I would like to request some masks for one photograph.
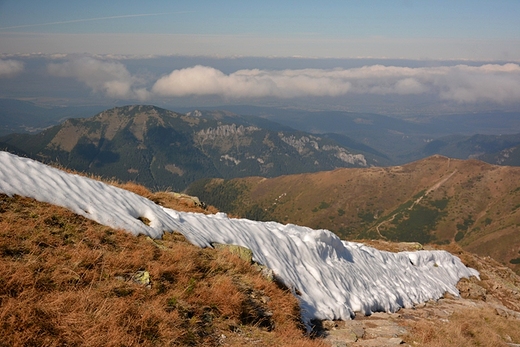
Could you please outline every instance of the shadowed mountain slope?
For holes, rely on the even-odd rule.
[[[91,118],[83,119],[70,119],[61,124],[35,135],[13,134],[0,138],[0,147],[16,153],[24,153],[32,158],[49,163],[55,163],[76,170],[119,179],[123,181],[135,181],[153,189],[165,189],[182,190],[195,180],[208,177],[232,178],[259,175],[271,177],[287,174],[328,170],[340,167],[365,167],[376,165],[385,159],[365,146],[354,150],[340,144],[335,140],[298,131],[258,117],[239,116],[223,111],[197,111],[181,114],[152,106],[127,106],[107,110]]]

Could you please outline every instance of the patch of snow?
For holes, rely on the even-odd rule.
[[[221,162],[224,158],[224,160],[233,162],[236,165],[240,164],[241,161],[240,160],[228,155],[227,153],[226,155],[222,155],[221,158]]]
[[[202,113],[198,110],[193,110],[195,111],[191,111],[187,113],[186,112],[186,116],[201,117],[202,115]]]
[[[209,247],[212,242],[241,245],[252,250],[255,261],[272,269],[278,279],[291,289],[300,301],[304,321],[309,328],[311,319],[350,319],[356,311],[367,315],[377,311],[395,311],[402,307],[410,307],[415,304],[442,297],[445,292],[458,295],[455,285],[461,277],[478,276],[478,271],[464,266],[458,258],[444,251],[427,251],[392,253],[377,250],[362,244],[342,241],[329,230],[316,230],[291,224],[285,225],[274,222],[258,222],[245,219],[230,219],[223,213],[212,215],[180,212],[162,207],[136,194],[84,177],[66,173],[29,159],[20,157],[0,151],[0,192],[10,195],[21,195],[68,208],[74,212],[108,226],[126,230],[135,235],[142,233],[158,239],[164,232],[179,231],[192,243],[201,247]],[[142,216],[152,221],[149,226],[137,219]]]

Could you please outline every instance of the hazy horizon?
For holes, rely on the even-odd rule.
[[[160,1],[149,4],[123,1],[75,3],[54,0],[43,3],[7,0],[0,3],[0,97],[26,100],[45,105],[68,105],[89,104],[116,105],[132,103],[144,103],[172,107],[233,105],[240,104],[396,114],[441,114],[489,110],[520,111],[520,23],[517,19],[520,3],[508,1],[459,1],[417,2],[406,0],[393,2],[379,1],[354,2],[334,1],[318,5],[309,1],[294,2],[290,1],[256,4],[228,1],[216,3],[209,1],[178,3]]]

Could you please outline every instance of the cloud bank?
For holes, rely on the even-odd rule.
[[[48,72],[54,76],[71,77],[81,81],[95,92],[102,93],[109,97],[145,100],[159,98],[179,98],[191,96],[216,96],[228,100],[242,100],[264,98],[274,98],[285,99],[303,97],[339,97],[350,94],[381,95],[411,95],[428,94],[446,100],[464,104],[481,102],[510,103],[520,101],[520,65],[512,63],[506,64],[489,64],[478,66],[464,65],[414,68],[378,65],[347,69],[297,69],[275,70],[246,69],[227,74],[212,67],[199,65],[187,68],[175,70],[147,84],[144,79],[132,75],[120,61],[108,61],[90,57],[81,57],[61,63],[48,64]]]
[[[358,68],[325,70],[321,69],[307,69],[274,71],[253,69],[249,70],[240,70],[227,75],[211,67],[199,66],[176,70],[158,80],[152,88],[152,93],[163,96],[180,97],[192,95],[217,95],[228,99],[268,97],[287,98],[313,96],[325,96],[334,97],[352,93],[385,95],[389,94],[408,95],[427,93],[436,93],[441,99],[465,103],[471,103],[479,101],[489,101],[502,103],[520,100],[520,66],[516,64],[488,64],[477,67],[462,65],[446,67],[427,67],[415,68],[375,65]]]
[[[132,75],[121,62],[105,61],[89,57],[82,57],[61,63],[51,63],[46,67],[50,75],[61,77],[71,77],[85,84],[95,92],[100,92],[111,98],[120,98],[145,100],[149,97],[149,93],[146,89],[141,87],[144,82],[142,79]]]
[[[22,62],[14,60],[4,60],[0,59],[0,78],[3,77],[7,77],[12,76],[23,71],[24,69],[24,65]]]

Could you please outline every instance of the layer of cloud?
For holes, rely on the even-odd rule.
[[[111,98],[117,98],[145,100],[149,97],[149,93],[145,88],[141,87],[144,81],[131,74],[121,62],[105,61],[88,57],[81,57],[61,63],[52,63],[47,66],[48,71],[51,75],[61,77],[72,77],[85,84],[95,92],[102,93]]]
[[[3,77],[7,77],[12,76],[21,72],[24,70],[24,63],[16,60],[4,60],[0,59],[0,78]]]
[[[423,94],[436,95],[439,99],[463,103],[491,102],[500,103],[518,102],[520,98],[520,65],[511,63],[507,64],[488,64],[480,66],[461,65],[417,68],[375,65],[346,69],[297,69],[275,70],[246,69],[227,74],[212,67],[198,65],[193,67],[175,70],[147,86],[146,81],[130,73],[121,61],[107,60],[91,57],[78,57],[62,63],[52,63],[48,65],[48,72],[54,76],[71,77],[80,81],[96,92],[111,98],[144,100],[169,97],[179,98],[193,96],[216,96],[228,100],[242,100],[264,98],[274,98],[285,99],[303,97],[338,97],[350,94],[381,95],[416,95]],[[0,59],[0,77],[2,67]]]
[[[240,70],[230,74],[225,74],[218,70],[210,67],[200,66],[176,70],[158,80],[152,88],[152,93],[163,96],[180,97],[194,95],[216,95],[227,99],[269,97],[285,98],[315,96],[341,96],[349,93],[385,95],[389,94],[408,95],[427,93],[435,93],[442,99],[465,103],[471,103],[481,101],[489,101],[502,103],[520,100],[520,66],[516,64],[488,64],[477,67],[462,65],[453,66],[412,68],[376,65],[350,69],[307,69],[274,71],[253,69],[249,70]]]

